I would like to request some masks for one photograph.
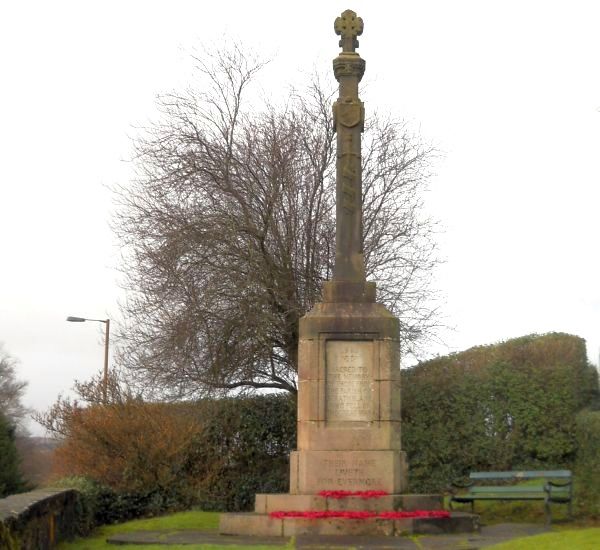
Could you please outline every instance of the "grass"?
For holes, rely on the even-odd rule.
[[[113,550],[115,547],[106,543],[106,538],[117,533],[125,533],[146,530],[159,530],[169,532],[174,532],[192,529],[216,532],[218,525],[219,513],[196,511],[187,511],[156,518],[140,519],[114,525],[100,526],[90,537],[60,544],[57,550]],[[490,547],[496,550],[537,550],[541,548],[545,550],[584,550],[600,548],[600,526],[590,527],[590,522],[567,521],[567,507],[563,505],[555,505],[552,510],[554,532],[518,539]],[[477,502],[476,513],[480,514],[484,524],[491,524],[503,522],[528,523],[544,523],[543,503],[533,502]],[[295,547],[292,540],[287,546],[242,546],[194,545],[193,548],[208,550],[226,549],[231,550],[289,550]],[[160,550],[167,548],[174,550],[190,550],[190,545],[168,545],[136,545],[135,549]],[[470,506],[457,505],[454,509],[470,510]],[[410,537],[418,546],[418,537]]]
[[[481,522],[485,525],[491,525],[499,523],[534,523],[545,524],[544,502],[540,501],[527,502],[527,501],[518,502],[512,501],[479,501],[475,503],[475,513],[481,516]],[[557,504],[551,504],[552,525],[558,525],[571,522],[568,515],[568,509],[567,505]],[[454,503],[452,508],[457,511],[471,512],[471,508],[470,504],[463,505]]]
[[[600,548],[600,528],[587,528],[589,529],[572,530],[572,529],[521,538],[489,547],[490,550],[537,550],[541,549],[548,550],[595,550]]]
[[[106,543],[106,538],[117,533],[126,533],[147,530],[161,530],[173,532],[192,529],[197,530],[215,531],[218,526],[219,513],[195,511],[188,511],[165,516],[146,519],[133,520],[125,523],[102,526],[95,530],[90,537],[61,543],[56,550],[114,550],[115,546]],[[248,549],[259,550],[289,550],[290,546],[234,546],[230,545],[226,546],[212,545],[194,545],[193,548],[205,550],[215,550],[219,549],[236,550]],[[135,545],[134,549],[161,550],[168,548],[172,550],[190,550],[193,546],[187,545],[172,545],[167,546],[154,544],[147,545]]]

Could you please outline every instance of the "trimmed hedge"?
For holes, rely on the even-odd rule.
[[[209,419],[197,445],[198,459],[206,466],[205,479],[199,494],[199,503],[204,510],[220,510],[236,511],[253,509],[255,493],[279,493],[289,491],[289,453],[296,448],[296,399],[286,394],[272,394],[250,398],[232,398],[203,402],[202,418]]]
[[[477,347],[464,352],[434,359],[402,372],[402,394],[403,445],[408,454],[411,491],[441,491],[453,480],[466,475],[472,470],[546,469],[573,465],[577,448],[575,417],[578,411],[598,398],[597,370],[587,362],[585,340],[575,336],[553,333],[541,336],[531,335],[495,345]]]
[[[19,459],[17,449],[15,443],[15,429],[4,416],[0,412],[0,498],[13,494],[21,492],[25,490],[25,484],[21,476],[19,468]]]
[[[68,477],[60,482],[62,486],[74,487],[85,495],[83,504],[89,511],[81,515],[94,524],[105,524],[200,505],[206,510],[248,510],[253,506],[255,492],[288,492],[289,454],[296,444],[296,400],[289,395],[272,394],[257,397],[206,400],[195,403],[157,404],[138,401],[78,409],[66,416],[68,434],[56,452],[58,474]]]
[[[575,465],[575,485],[576,505],[578,509],[591,516],[600,517],[600,411],[584,411],[577,416],[577,440],[578,444],[577,457]]]
[[[576,419],[577,413],[598,400],[598,379],[596,370],[588,364],[583,339],[563,334],[529,336],[425,362],[402,373],[403,446],[408,455],[411,492],[442,491],[451,481],[473,470],[538,469],[572,467],[578,455],[577,479],[583,471],[599,471],[594,452],[598,449],[597,420]],[[66,418],[71,431],[62,446],[62,474],[83,475],[95,481],[83,491],[94,523],[106,523],[198,505],[206,510],[237,511],[252,509],[255,493],[288,492],[289,454],[296,447],[296,399],[280,393],[254,397],[205,400],[195,403],[155,404],[138,401],[73,410]],[[590,478],[589,486],[598,486],[598,480]]]

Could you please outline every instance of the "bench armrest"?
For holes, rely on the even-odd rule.
[[[544,486],[544,490],[547,494],[547,498],[552,502],[553,493],[553,487],[560,491],[562,488],[562,495],[556,495],[556,498],[560,499],[560,498],[564,499],[564,489],[568,489],[568,499],[571,500],[572,498],[572,480],[566,480],[568,481],[561,482],[547,481]]]
[[[547,481],[547,482],[545,486],[551,489],[551,487],[567,487],[571,485],[572,485],[572,480],[566,480],[568,481],[561,482],[551,481]]]
[[[474,482],[471,480],[464,481],[458,480],[456,480],[451,483],[451,487],[453,488],[460,489],[466,489],[473,486]]]

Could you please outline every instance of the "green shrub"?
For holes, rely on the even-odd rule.
[[[411,491],[439,491],[445,489],[452,480],[466,475],[472,470],[544,469],[572,466],[577,448],[575,419],[578,411],[594,402],[598,395],[597,372],[587,361],[585,340],[574,336],[556,333],[540,336],[532,335],[489,346],[480,346],[460,353],[434,359],[403,371],[402,392],[403,446],[408,455]]]
[[[600,513],[600,411],[583,411],[577,417],[577,441],[578,447],[575,468],[575,493],[577,509],[584,512],[588,515],[599,517]]]
[[[86,477],[74,476],[60,479],[54,482],[53,486],[61,488],[74,488],[79,494],[76,513],[77,519],[77,534],[82,535],[90,532],[95,526],[116,523],[143,516],[153,516],[180,507],[178,502],[167,494],[156,490],[152,491],[134,493],[120,492]]]
[[[290,396],[282,394],[273,394],[249,398],[231,398],[204,402],[203,418],[210,418],[197,443],[198,459],[206,466],[205,474],[199,496],[199,504],[206,510],[226,510],[231,511],[248,510],[252,508],[255,494],[285,492],[289,491],[289,454],[296,446],[296,400]]]
[[[70,413],[65,425],[68,429],[67,436],[57,451],[59,474],[70,476],[61,484],[78,489],[84,494],[82,516],[94,524],[103,524],[187,508],[198,503],[207,510],[246,510],[252,508],[255,492],[284,492],[288,490],[289,465],[288,457],[296,442],[295,400],[288,395],[270,395],[247,398],[205,400],[195,403],[159,404],[136,402],[91,407]]]
[[[20,474],[18,453],[15,444],[15,432],[14,428],[0,412],[0,498],[26,490],[26,486]]]

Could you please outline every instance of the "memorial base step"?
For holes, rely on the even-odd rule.
[[[309,518],[273,518],[266,514],[252,513],[229,513],[221,514],[220,518],[219,533],[225,535],[264,536],[275,536],[288,537],[300,535],[313,535],[398,536],[470,533],[479,531],[479,516],[462,512],[451,512],[450,517],[444,518],[415,518],[393,519],[371,518],[364,519],[330,518],[313,519]]]
[[[434,510],[443,508],[443,496],[438,494],[392,494],[370,498],[364,498],[357,496],[346,496],[339,498],[309,494],[300,495],[284,494],[256,494],[255,501],[255,513],[266,514],[277,511],[357,511],[361,510],[370,511],[395,511]]]

